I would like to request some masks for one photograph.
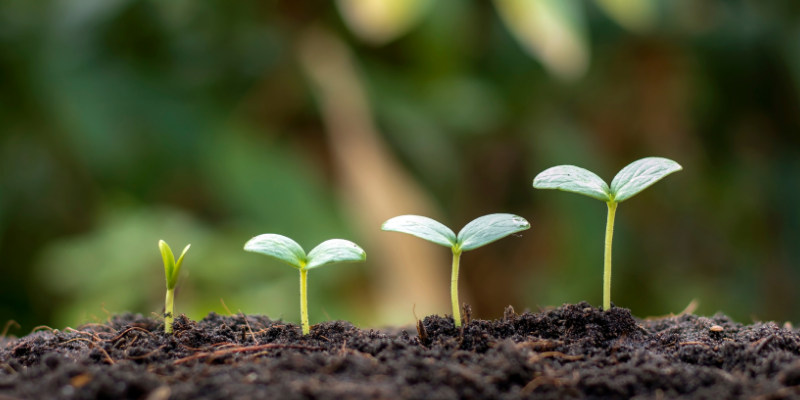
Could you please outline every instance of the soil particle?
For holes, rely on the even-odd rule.
[[[797,332],[772,323],[738,324],[721,314],[710,318],[687,315],[644,321],[633,318],[627,309],[613,307],[605,313],[584,302],[534,314],[516,314],[510,306],[499,321],[472,319],[457,329],[450,317],[428,316],[409,331],[394,328],[386,332],[359,329],[342,320],[314,325],[309,335],[301,335],[299,326],[255,315],[222,316],[212,313],[199,322],[180,316],[175,319],[173,335],[164,334],[162,321],[131,314],[117,315],[107,324],[91,324],[61,331],[40,330],[20,339],[4,339],[0,344],[0,396],[1,400],[46,398],[59,399],[371,399],[647,399],[773,399],[800,398],[800,337]]]

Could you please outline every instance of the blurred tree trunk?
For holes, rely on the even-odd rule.
[[[404,170],[387,148],[373,122],[364,88],[346,45],[331,33],[317,29],[310,29],[297,44],[300,61],[311,82],[313,91],[318,100],[340,184],[340,192],[362,238],[371,249],[368,260],[376,283],[374,291],[379,323],[388,324],[408,323],[412,320],[414,307],[417,316],[448,313],[448,250],[408,235],[381,232],[381,223],[392,217],[404,214],[417,214],[436,218],[437,214],[431,200]]]

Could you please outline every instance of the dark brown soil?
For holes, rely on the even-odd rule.
[[[103,325],[86,325],[77,330],[56,331],[42,330],[16,340],[0,341],[0,399],[367,399],[516,399],[520,398],[563,399],[689,399],[800,398],[800,337],[797,332],[767,322],[744,326],[720,315],[709,318],[686,315],[650,321],[635,320],[627,309],[613,308],[606,313],[583,303],[534,314],[515,315],[510,309],[502,321],[472,320],[461,330],[455,329],[451,318],[426,317],[417,332],[361,330],[342,320],[317,324],[310,335],[302,337],[297,326],[259,316],[221,316],[213,313],[197,323],[184,317],[176,318],[174,335],[164,335],[160,321],[126,313]],[[715,324],[723,328],[722,333],[709,330]]]

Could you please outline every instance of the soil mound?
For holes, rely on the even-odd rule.
[[[192,321],[183,316],[175,319],[174,335],[164,335],[162,321],[128,313],[114,317],[106,324],[91,324],[62,331],[40,330],[20,339],[0,341],[0,400],[49,398],[58,399],[383,399],[626,399],[634,397],[645,399],[730,399],[758,397],[764,399],[800,398],[800,334],[768,322],[743,326],[720,314],[711,318],[685,315],[644,322],[632,317],[629,310],[615,307],[604,313],[584,302],[539,313],[516,314],[510,307],[500,321],[471,320],[459,330],[448,317],[429,316],[409,330],[393,329],[387,332],[360,329],[347,322],[337,321],[316,324],[308,336],[301,336],[299,326],[261,316],[223,316],[212,313],[200,321]]]

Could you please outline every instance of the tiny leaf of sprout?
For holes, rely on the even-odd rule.
[[[299,269],[304,268],[306,257],[305,252],[299,244],[292,240],[284,236],[275,234],[263,234],[250,239],[243,248],[247,251],[259,253],[272,257],[292,266]]]
[[[306,269],[310,269],[334,263],[345,262],[357,262],[366,260],[366,253],[359,246],[352,242],[340,239],[333,239],[324,242],[313,249],[308,255],[306,259],[307,260]]]
[[[168,290],[171,290],[175,288],[179,276],[182,263],[185,256],[191,245],[187,245],[182,252],[177,262],[175,261],[173,253],[167,243],[162,240],[158,242],[165,268],[165,276]]]
[[[176,262],[171,248],[161,239],[158,244],[162,257],[164,263],[167,291],[165,299],[164,327],[165,333],[172,333],[172,324],[174,320],[174,294],[183,261],[185,256],[191,245],[187,245]]]
[[[614,197],[614,201],[618,203],[630,198],[672,173],[683,169],[680,165],[674,161],[665,158],[655,157],[650,157],[641,159],[630,164],[624,168],[616,175],[611,184],[611,192]]]
[[[405,215],[392,218],[382,225],[382,230],[398,232],[410,234],[434,243],[451,248],[457,244],[457,239],[455,233],[450,229],[437,221],[427,217],[412,215]]]
[[[606,202],[611,201],[609,188],[606,182],[598,176],[590,171],[576,166],[568,165],[563,165],[549,168],[537,175],[533,183],[534,187],[540,189],[554,189],[581,194]]]
[[[466,225],[457,235],[457,242],[458,246],[461,251],[467,251],[475,249],[500,239],[514,233],[531,228],[530,225],[524,218],[510,214],[492,214],[477,218]]]

